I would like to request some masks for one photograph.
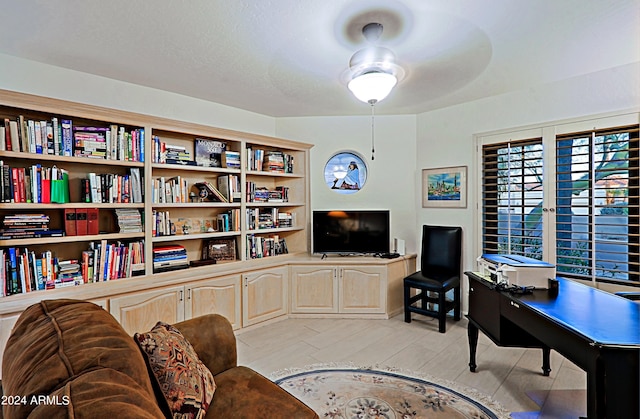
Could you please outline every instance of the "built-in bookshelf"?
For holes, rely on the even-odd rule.
[[[36,290],[154,275],[154,261],[164,249],[181,249],[179,268],[216,270],[219,265],[308,251],[308,176],[309,144],[114,110],[5,91],[0,92],[0,219],[3,223],[0,238],[0,269],[4,295]],[[227,252],[215,264],[197,263],[216,251],[206,252],[217,242],[233,245],[234,258]],[[20,225],[21,220],[30,218],[31,224]]]

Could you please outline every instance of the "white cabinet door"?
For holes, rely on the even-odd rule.
[[[338,268],[325,266],[291,266],[291,313],[338,313],[338,278],[337,276]]]
[[[376,266],[343,266],[338,268],[340,284],[339,291],[339,313],[385,313],[386,307],[387,284],[386,271],[386,267]]]
[[[184,300],[185,296],[184,285],[165,288],[129,294],[124,296],[112,298],[110,301],[110,312],[120,323],[127,332],[132,335],[137,332],[145,332],[151,329],[158,321],[162,321],[171,324],[184,320]]]
[[[242,275],[243,287],[243,327],[251,325],[280,316],[287,314],[288,300],[288,267],[280,267],[278,268],[261,270],[248,273]]]
[[[186,295],[185,318],[188,319],[208,314],[214,313],[222,315],[228,319],[232,325],[233,329],[238,329],[242,326],[241,315],[241,280],[240,275],[230,275],[191,283],[186,285]]]

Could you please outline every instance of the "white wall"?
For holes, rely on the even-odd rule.
[[[371,121],[369,116],[335,117],[275,118],[168,92],[87,74],[0,54],[0,89],[4,89],[136,112],[260,134],[285,137],[315,144],[311,152],[311,201],[313,209],[340,208],[389,208],[392,213],[392,236],[407,240],[407,252],[418,252],[422,224],[459,224],[465,229],[464,269],[474,269],[475,254],[473,249],[475,210],[475,183],[473,134],[627,109],[640,106],[640,62],[503,95],[417,115],[379,116],[375,117],[376,160],[370,161],[371,137]],[[470,185],[467,209],[425,209],[421,207],[421,169],[456,165],[469,166],[468,186]],[[353,195],[340,195],[327,188],[323,181],[322,171],[328,158],[340,150],[352,150],[362,155],[370,165],[368,182],[363,190]]]
[[[169,92],[61,68],[18,58],[0,53],[0,89],[32,94],[110,108],[208,125],[222,128],[272,136],[275,132],[275,118]]]
[[[429,223],[463,226],[463,266],[465,270],[475,269],[476,251],[474,245],[476,238],[474,227],[477,214],[476,206],[477,178],[475,163],[475,146],[473,142],[474,134],[546,123],[566,119],[588,117],[593,115],[627,110],[640,107],[640,63],[628,65],[503,95],[417,115],[417,142],[415,182],[420,185],[420,171],[424,168],[458,165],[469,166],[468,179],[469,193],[467,209],[425,209],[416,201],[417,225]]]
[[[311,151],[311,209],[389,209],[391,213],[391,237],[398,237],[406,240],[408,244],[407,252],[416,252],[415,243],[416,229],[415,208],[414,204],[416,192],[415,176],[416,122],[416,115],[375,116],[375,159],[371,161],[371,116],[277,118],[276,135],[315,144]],[[368,166],[368,177],[363,189],[353,194],[340,194],[330,189],[324,181],[323,173],[326,162],[335,154],[342,151],[352,151],[361,156]]]

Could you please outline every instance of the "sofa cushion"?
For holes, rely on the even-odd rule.
[[[252,419],[256,418],[265,419],[280,419],[285,417],[289,419],[317,419],[318,415],[314,411],[292,395],[265,377],[253,370],[243,366],[239,366],[227,370],[215,376],[218,387],[206,418],[210,419],[219,418]]]
[[[147,359],[149,367],[157,379],[161,389],[166,398],[174,418],[179,419],[198,419],[204,417],[213,397],[216,387],[213,376],[207,367],[201,362],[192,346],[177,328],[163,322],[159,322],[147,333],[136,333],[134,337]]]
[[[24,311],[16,323],[6,345],[3,360],[3,389],[5,394],[33,396],[49,395],[77,377],[90,370],[105,368],[120,372],[139,385],[141,394],[155,401],[155,397],[144,359],[133,340],[110,314],[95,304],[89,302],[62,300],[45,300],[31,306]],[[4,406],[5,417],[26,417],[37,405],[25,404],[14,406]]]

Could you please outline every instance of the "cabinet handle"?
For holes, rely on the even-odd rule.
[[[469,291],[472,292],[474,291],[474,288],[472,287],[470,287]]]
[[[514,308],[518,308],[518,309],[520,308],[519,304],[516,303],[512,301],[510,301],[510,303]]]
[[[183,300],[183,292],[181,289],[179,292],[179,301],[182,302]]]
[[[187,291],[187,300],[191,300],[191,296],[192,292],[191,288],[188,288]]]

